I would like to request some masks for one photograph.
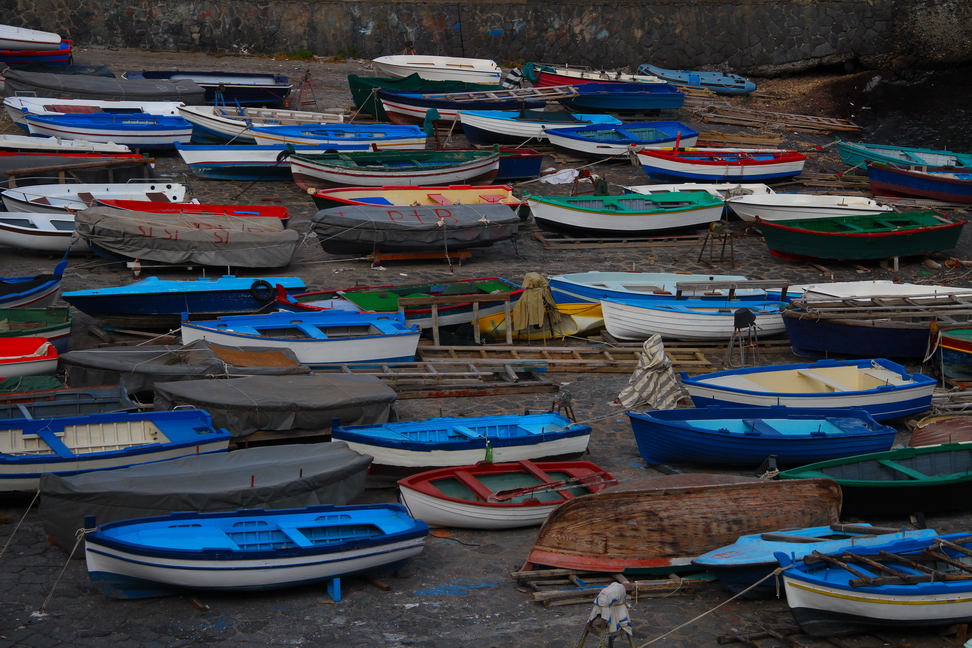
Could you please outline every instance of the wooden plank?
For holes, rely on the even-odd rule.
[[[611,237],[599,238],[576,238],[565,235],[537,231],[532,234],[533,238],[541,243],[544,249],[599,249],[622,248],[628,249],[658,247],[685,246],[695,246],[703,239],[705,235],[690,235],[659,237],[631,237],[615,238]]]

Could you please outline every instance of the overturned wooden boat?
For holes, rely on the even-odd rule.
[[[445,81],[456,81],[498,85],[503,71],[493,60],[462,57],[419,55],[409,55],[405,54],[384,56],[374,59],[373,64],[386,76],[400,78],[415,74],[426,80]]]
[[[596,494],[573,498],[553,511],[544,523],[522,569],[526,570],[535,565],[600,572],[620,572],[624,570],[683,567],[702,554],[733,542],[742,534],[769,532],[787,528],[829,525],[837,522],[841,504],[840,488],[830,478],[784,482],[721,474],[681,474],[642,479],[607,488]]]
[[[435,527],[452,527],[486,529],[516,528],[541,524],[558,505],[575,497],[595,493],[617,482],[610,474],[589,461],[559,462],[535,462],[523,460],[515,463],[500,463],[481,462],[475,465],[444,468],[410,476],[398,481],[401,498],[413,516]]]
[[[765,193],[761,194],[746,194],[733,196],[726,199],[727,206],[744,221],[752,222],[758,219],[762,221],[788,221],[800,219],[808,219],[855,216],[878,216],[895,210],[892,206],[880,204],[876,201],[865,196],[814,194]]]
[[[738,329],[737,314],[741,311],[747,311],[752,314],[754,324],[762,336],[771,336],[783,333],[784,325],[780,314],[786,307],[786,302],[731,299],[720,300],[695,298],[687,299],[637,299],[602,299],[600,303],[606,328],[613,337],[626,340],[645,340],[655,334],[660,334],[665,340],[729,340]]]
[[[967,443],[972,442],[972,415],[960,414],[933,415],[925,417],[918,421],[913,430],[908,445],[912,447],[921,447],[953,443]]]

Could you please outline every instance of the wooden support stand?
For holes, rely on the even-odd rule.
[[[512,343],[512,334],[510,300],[510,294],[506,292],[498,292],[494,294],[451,295],[406,298],[398,298],[399,312],[404,318],[405,306],[431,306],[432,316],[432,329],[434,345],[440,346],[439,314],[438,305],[472,303],[472,323],[475,340],[480,340],[479,315],[479,303],[505,302],[504,313],[506,324],[506,341],[508,345]]]

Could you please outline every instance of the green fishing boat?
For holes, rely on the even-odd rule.
[[[800,260],[809,258],[843,260],[883,259],[924,254],[953,248],[957,244],[964,221],[957,220],[936,211],[917,211],[912,212],[830,218],[812,218],[770,222],[757,219],[760,230],[771,253],[778,257],[793,260]]]
[[[840,485],[843,496],[842,515],[890,515],[922,513],[972,508],[972,443],[952,443],[918,448],[907,447],[894,450],[820,462],[781,472],[780,479],[831,478]]]
[[[72,318],[70,308],[10,308],[0,309],[0,338],[19,337],[27,336],[47,338],[59,353],[67,351],[71,332]]]
[[[419,93],[431,92],[440,93],[496,90],[501,87],[497,85],[455,81],[439,81],[423,79],[417,74],[413,74],[402,78],[380,77],[364,77],[356,75],[348,75],[349,85],[355,107],[360,112],[373,115],[378,121],[386,122],[391,121],[377,95],[379,90],[386,89]]]

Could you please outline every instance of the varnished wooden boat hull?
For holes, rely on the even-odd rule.
[[[581,570],[617,572],[627,569],[646,569],[689,565],[693,558],[733,542],[741,535],[791,528],[832,524],[838,520],[841,502],[840,487],[830,479],[799,480],[788,482],[798,486],[788,487],[787,482],[767,481],[728,475],[684,474],[643,479],[607,489],[597,494],[579,497],[558,507],[543,524],[524,568],[534,564]]]

